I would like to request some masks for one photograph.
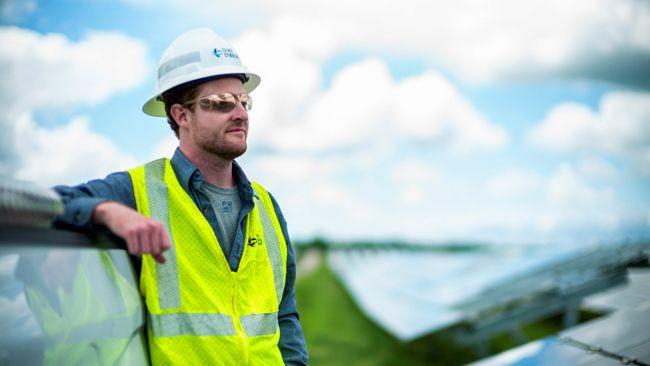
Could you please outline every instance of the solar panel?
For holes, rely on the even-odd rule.
[[[620,362],[616,360],[604,357],[563,343],[556,337],[549,337],[544,339],[529,343],[507,351],[495,356],[470,364],[472,366],[498,366],[513,365],[522,366],[545,365],[561,366],[568,365],[599,365],[603,366],[616,365],[620,366]]]
[[[637,358],[646,363],[650,363],[650,310],[650,302],[646,302],[636,307],[620,310],[604,318],[595,320],[562,332],[560,336],[569,338],[578,342],[602,349],[629,358]]]
[[[468,324],[470,333],[458,337],[470,341],[477,342],[526,321],[533,321],[578,305],[583,297],[624,282],[627,275],[625,266],[640,259],[650,244],[625,243],[616,245],[564,247],[560,246],[498,247],[472,252],[406,252],[371,250],[343,250],[330,252],[329,258],[330,266],[365,313],[382,327],[400,339],[407,341],[456,324]]]
[[[644,302],[650,301],[650,269],[638,268],[631,268],[629,271],[629,284],[617,287],[599,294],[597,294],[586,299],[585,306],[592,309],[609,311],[637,306]]]
[[[625,355],[626,357],[639,360],[647,364],[650,364],[650,342],[645,342],[629,349],[622,350],[621,353]]]
[[[476,366],[519,365],[617,365],[625,364],[642,365],[650,365],[650,299],[634,303],[630,307],[622,308],[607,316],[598,318],[560,333],[560,337],[549,337],[543,340],[529,343],[472,364]],[[648,285],[645,275],[650,271],[646,269],[633,269],[630,284],[617,289],[607,296],[617,293],[634,293],[640,290],[639,297],[644,299],[648,293],[643,289]]]

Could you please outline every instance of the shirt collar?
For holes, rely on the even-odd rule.
[[[179,148],[177,147],[171,160],[171,164],[179,182],[185,191],[189,192],[191,187],[196,189],[203,183],[203,175],[195,165],[183,154]],[[242,169],[236,161],[233,161],[233,177],[236,185],[240,192],[249,197],[253,196],[253,189],[248,179]]]

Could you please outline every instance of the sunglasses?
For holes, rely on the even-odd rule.
[[[219,94],[208,95],[198,99],[192,100],[184,103],[185,106],[191,105],[197,103],[204,111],[216,111],[226,113],[231,112],[235,107],[238,100],[246,110],[252,110],[252,100],[249,94],[243,93],[238,95],[230,93],[221,93]]]

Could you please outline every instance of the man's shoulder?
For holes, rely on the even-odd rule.
[[[253,189],[254,193],[258,198],[263,199],[261,198],[267,199],[275,205],[273,206],[277,206],[277,203],[275,199],[269,190],[266,189],[263,185],[256,181],[252,180],[253,181],[249,181],[250,185]]]

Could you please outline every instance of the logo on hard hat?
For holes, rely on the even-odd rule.
[[[222,56],[226,58],[232,58],[237,59],[239,58],[235,51],[233,49],[229,48],[214,48],[212,52],[217,58],[221,58]]]

